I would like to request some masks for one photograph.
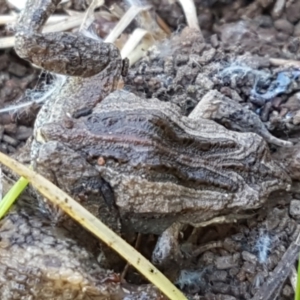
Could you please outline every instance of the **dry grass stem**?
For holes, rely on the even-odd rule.
[[[138,7],[136,6],[131,6],[129,9],[123,16],[114,28],[107,37],[106,36],[105,42],[112,43],[116,40],[127,27],[136,17],[139,13],[143,11],[151,8],[151,6]]]
[[[74,16],[70,16],[65,20],[61,22],[54,24],[46,26],[44,28],[43,32],[53,32],[64,31],[72,29],[80,26],[82,22],[84,17],[84,13],[80,13],[80,14]]]
[[[172,32],[170,28],[160,16],[156,13],[156,21],[157,23],[160,27],[167,35],[171,35]]]
[[[101,11],[94,13],[95,17],[96,20],[99,16],[100,17],[108,21],[115,21],[119,19],[120,18],[118,18],[111,13],[106,11]]]
[[[125,13],[123,9],[124,8],[122,8],[117,4],[113,4],[109,9],[110,12],[119,19],[121,19]]]
[[[94,10],[104,5],[104,0],[93,0],[86,12],[83,20],[80,27],[79,31],[87,31],[91,24],[94,22],[95,19]]]
[[[161,28],[157,22],[157,16],[154,10],[153,9],[149,9],[149,10],[141,12],[137,17],[137,22],[138,20],[139,27],[143,28],[153,35],[154,39],[158,41],[160,41],[166,38],[167,36],[166,32]]]
[[[6,0],[9,5],[17,9],[18,10],[22,10],[25,6],[26,0]]]
[[[199,26],[195,4],[193,0],[178,0],[180,3],[184,12],[188,26],[191,28],[193,28],[199,30],[202,35],[201,30]]]
[[[140,39],[141,42],[136,46],[134,50],[130,52],[127,56],[130,62],[130,65],[132,65],[136,62],[142,57],[144,56],[146,51],[154,44],[154,40],[152,35],[148,33],[144,35],[143,35],[142,39]],[[131,38],[136,41],[134,42],[136,43],[138,39],[142,36],[143,32],[138,32],[135,34],[140,36],[138,37],[133,37],[134,34],[131,35],[130,40]],[[125,43],[128,44],[128,43],[129,42]]]
[[[70,16],[74,16],[82,14],[82,12],[77,11],[70,9],[65,9],[64,11]],[[51,19],[51,16],[50,17]]]
[[[11,37],[4,37],[0,38],[0,49],[4,49],[13,47],[14,45],[15,38],[13,36]]]
[[[16,15],[0,15],[0,25],[3,25],[12,24],[16,21],[17,17]]]
[[[270,58],[269,61],[272,65],[277,66],[289,67],[293,67],[300,68],[300,61],[292,60],[283,59],[277,58]]]
[[[134,31],[130,36],[127,41],[123,47],[121,51],[121,54],[122,58],[125,58],[129,56],[131,52],[135,49],[144,38],[145,37],[150,41],[151,39],[152,41],[151,45],[149,42],[143,45],[146,47],[148,44],[148,48],[144,50],[147,50],[154,42],[154,41],[151,35],[145,30],[141,28],[138,28],[134,30]],[[130,62],[132,65],[131,61]]]

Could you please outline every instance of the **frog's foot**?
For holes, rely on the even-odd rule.
[[[160,268],[171,280],[175,280],[177,278],[180,267],[180,261],[184,258],[180,250],[178,239],[179,238],[180,230],[182,229],[183,225],[179,223],[175,223],[165,230],[159,238],[152,254],[152,262]]]
[[[267,129],[257,114],[239,104],[239,103],[225,96],[216,90],[212,90],[207,93],[198,104],[189,116],[189,118],[195,119],[204,118],[213,120],[229,129],[241,132],[251,132],[256,133],[265,139],[268,143],[283,147],[291,147],[293,143],[279,139],[273,136]]]
[[[95,75],[99,73],[109,65],[112,65],[114,70],[118,70],[119,73],[124,73],[127,61],[123,63],[118,49],[113,44],[105,43],[80,35],[63,32],[41,33],[43,26],[60,1],[58,0],[47,0],[43,1],[37,0],[27,0],[26,6],[21,15],[16,29],[15,42],[15,50],[19,56],[49,71],[61,74],[75,76],[87,77]]]

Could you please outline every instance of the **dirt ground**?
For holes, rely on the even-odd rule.
[[[155,97],[163,101],[173,102],[181,108],[182,114],[188,115],[209,90],[215,89],[256,113],[264,123],[269,131],[275,136],[295,143],[300,142],[300,1],[286,0],[236,0],[195,0],[199,23],[206,42],[191,38],[184,41],[178,38],[186,26],[184,15],[180,6],[176,1],[160,0],[149,0],[154,6],[158,14],[170,27],[173,33],[171,39],[158,44],[156,48],[130,68],[129,73],[125,80],[125,89],[147,98]],[[299,185],[296,181],[291,192],[271,195],[266,207],[249,219],[232,224],[215,225],[196,230],[189,228],[183,233],[182,240],[190,242],[190,246],[183,250],[192,262],[178,270],[176,284],[192,299],[212,300],[259,299],[257,294],[270,278],[276,281],[274,289],[264,293],[264,299],[293,299],[294,295],[291,276],[295,263],[283,276],[274,272],[281,262],[296,261],[296,256],[284,256],[300,232],[300,192]],[[27,89],[43,90],[46,83],[51,81],[51,76],[32,67],[26,62],[18,58],[13,49],[0,50],[0,109],[28,101],[31,97]],[[11,155],[16,153],[32,135],[32,125],[40,106],[35,104],[25,109],[0,113],[0,151]],[[83,11],[86,7],[84,0],[73,0],[70,8]],[[3,0],[0,4],[0,14],[8,14],[10,9]],[[7,28],[1,27],[1,36],[12,34]],[[128,281],[138,281],[133,275]],[[150,243],[151,237],[145,237],[146,242]],[[107,7],[115,1],[107,1]]]

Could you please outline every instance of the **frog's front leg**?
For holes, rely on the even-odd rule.
[[[41,145],[38,157],[36,163],[36,171],[41,174],[66,192],[71,195],[93,214],[117,232],[120,231],[118,212],[116,210],[114,202],[114,193],[110,186],[86,160],[85,156],[81,153],[73,150],[66,145],[62,143],[54,141],[50,141]],[[51,215],[56,219],[55,213],[57,212],[57,209],[53,207],[49,207],[48,210]]]
[[[152,254],[152,262],[156,265],[173,281],[177,279],[180,268],[180,262],[183,261],[183,256],[181,252],[178,239],[181,231],[184,225],[180,223],[175,222],[161,234],[157,241],[156,245]]]
[[[268,143],[276,145],[280,147],[290,147],[294,145],[290,142],[277,138],[270,133],[257,114],[238,103],[225,96],[216,90],[211,90],[201,100],[189,116],[189,118],[195,119],[204,118],[213,120],[231,130],[242,132],[252,132],[257,134],[264,138]]]
[[[27,0],[25,8],[22,12],[16,27],[15,44],[15,50],[19,56],[49,71],[61,74],[74,76],[89,77],[101,72],[109,65],[115,70],[119,70],[120,75],[126,71],[126,63],[123,64],[119,51],[113,44],[105,43],[80,35],[63,32],[41,33],[43,27],[48,18],[54,11],[60,0]]]

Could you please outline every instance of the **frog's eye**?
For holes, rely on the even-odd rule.
[[[230,124],[229,120],[225,119],[222,119],[220,123],[221,123],[221,126],[222,124],[225,128],[230,129],[231,128],[231,124]]]

